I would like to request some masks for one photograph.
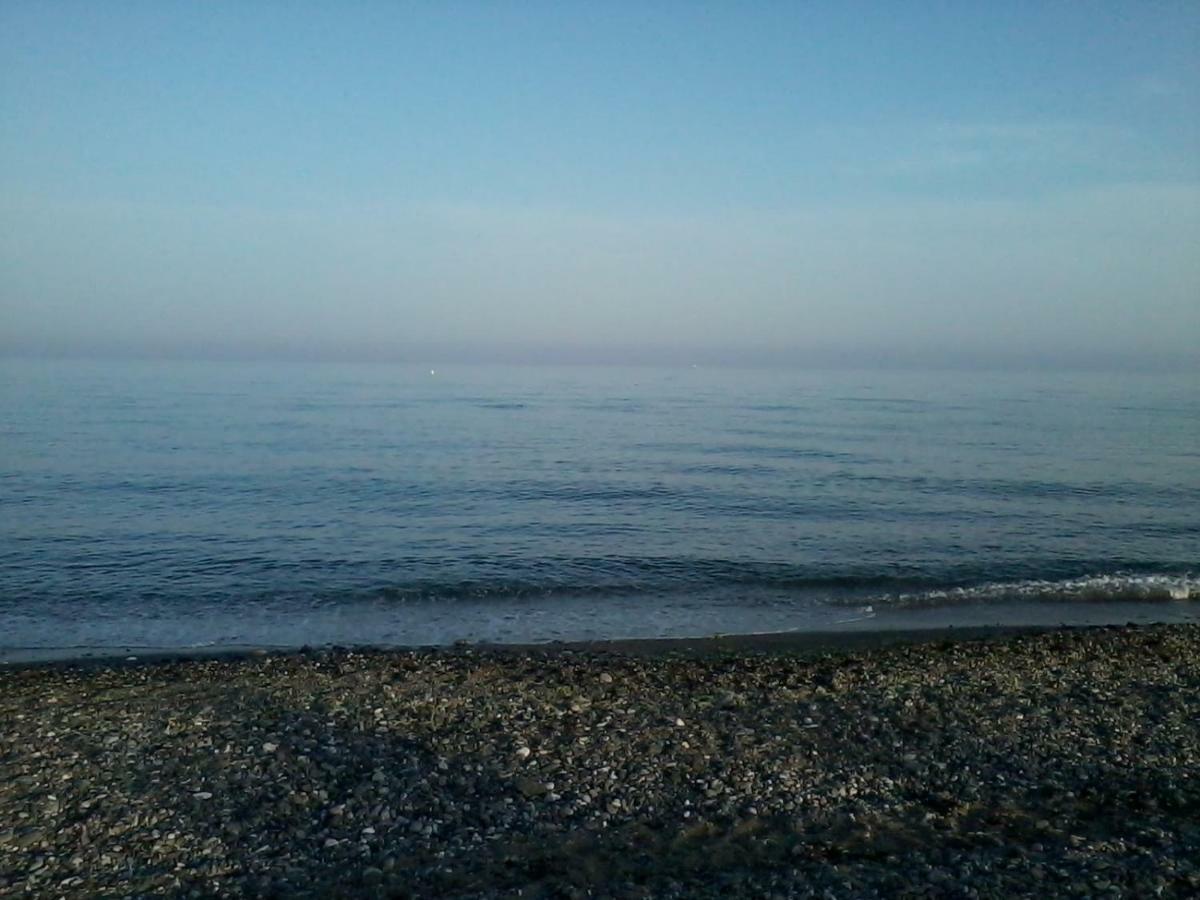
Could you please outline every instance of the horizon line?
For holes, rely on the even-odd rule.
[[[554,345],[474,344],[439,342],[379,345],[294,342],[220,343],[68,342],[0,340],[0,358],[52,361],[82,361],[359,364],[399,365],[540,366],[784,369],[848,369],[957,371],[1035,371],[1188,374],[1200,371],[1200,354],[1156,354],[1153,358],[1131,352],[1078,350],[1053,352],[1035,348],[1023,351],[974,348],[848,346],[829,344],[786,347],[703,347],[561,344]]]

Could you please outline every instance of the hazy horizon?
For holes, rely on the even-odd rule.
[[[765,5],[750,11],[682,6],[594,9],[580,6],[300,7],[291,12],[225,4],[6,4],[0,14],[0,352],[6,355],[250,359],[992,368],[1200,369],[1200,6],[1114,3],[944,9]]]

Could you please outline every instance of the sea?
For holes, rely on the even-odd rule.
[[[4,359],[0,363],[0,660],[328,645],[417,646],[472,642],[518,643],[730,634],[1001,625],[1200,621],[1200,382],[1193,374],[808,370],[688,366],[653,368]]]

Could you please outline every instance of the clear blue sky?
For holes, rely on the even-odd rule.
[[[952,358],[1197,360],[1200,341],[1200,3],[709,4],[681,3],[6,3],[0,11],[0,347],[5,350],[426,357],[667,358]]]

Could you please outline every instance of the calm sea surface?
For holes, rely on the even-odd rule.
[[[1200,587],[1200,392],[1194,376],[757,371],[726,369],[502,368],[196,363],[7,362],[0,362],[0,655],[52,650],[74,653],[132,648],[349,643],[418,644],[482,639],[512,641],[993,622],[1196,619]]]

